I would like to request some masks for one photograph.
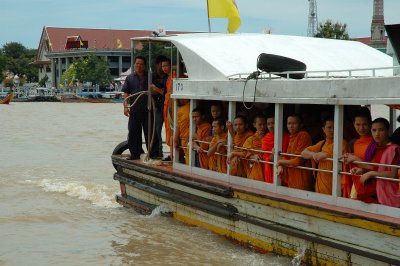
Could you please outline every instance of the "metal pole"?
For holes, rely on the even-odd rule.
[[[206,0],[207,4],[207,10],[208,24],[208,32],[211,33],[211,27],[210,20],[209,11],[209,7],[208,0]]]
[[[150,151],[151,145],[151,129],[152,125],[151,116],[151,99],[152,101],[151,94],[152,75],[151,64],[151,43],[149,40],[148,46],[149,44],[148,69],[148,90],[147,94],[148,98],[147,99],[148,119],[147,138],[147,146],[148,158],[150,158],[151,150]]]

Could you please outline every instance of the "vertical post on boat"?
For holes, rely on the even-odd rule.
[[[332,196],[335,198],[341,196],[341,175],[340,173],[342,168],[342,164],[339,160],[342,156],[343,129],[343,121],[344,105],[335,105],[334,114],[334,137],[333,162],[332,185]]]
[[[190,161],[189,165],[191,166],[195,166],[195,158],[193,150],[193,134],[195,130],[195,126],[193,123],[192,114],[191,116],[192,111],[195,107],[197,105],[197,101],[193,99],[190,99],[190,117],[189,115],[190,121],[190,127],[188,149],[189,147],[189,155]]]
[[[211,33],[211,25],[210,20],[209,9],[209,5],[208,0],[206,0],[207,6],[207,10],[208,24],[208,32]]]
[[[278,185],[281,185],[281,181],[278,177],[277,172],[277,165],[278,161],[280,158],[280,153],[282,150],[282,141],[283,127],[282,125],[284,124],[283,117],[283,104],[279,103],[275,103],[275,115],[274,136],[274,165],[273,169],[274,177],[273,176],[274,182],[274,187],[276,192]]]
[[[148,116],[147,137],[147,148],[148,156],[146,157],[150,158],[151,150],[151,145],[153,141],[151,138],[152,136],[151,132],[155,129],[151,119],[152,115],[151,113],[152,109],[152,98],[151,89],[152,79],[151,60],[151,44],[150,39],[148,43],[149,47],[148,66],[148,85],[147,102]]]
[[[174,98],[170,98],[172,99],[173,109],[173,122],[174,120],[173,127],[173,140],[175,139],[176,130],[177,124],[177,108],[178,110],[177,100]],[[179,147],[175,147],[174,143],[175,141],[172,141],[172,147],[174,156],[172,156],[173,163],[178,163],[179,161]],[[172,81],[172,85],[174,85],[174,81]],[[190,157],[190,152],[189,155]],[[173,86],[172,87],[173,89]]]
[[[389,114],[390,120],[389,118],[390,126],[389,133],[392,134],[395,130],[397,127],[397,114],[396,109],[392,108],[389,107]]]
[[[233,121],[236,115],[236,102],[229,101],[228,113],[228,117],[229,121]],[[228,133],[228,141],[227,146],[228,144],[227,154],[230,154],[232,151],[232,146],[233,140],[231,134]],[[231,165],[227,164],[227,173],[229,176],[230,172],[230,166]]]

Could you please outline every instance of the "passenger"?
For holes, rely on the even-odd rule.
[[[174,146],[177,148],[181,146],[184,154],[185,164],[189,166],[189,146],[188,148],[190,129],[190,100],[186,99],[179,99],[178,102],[179,106],[177,112],[177,122],[176,131],[174,135]]]
[[[353,122],[354,127],[359,137],[350,147],[352,154],[344,154],[344,159],[349,168],[355,167],[355,165],[348,165],[352,162],[358,160],[363,161],[367,148],[373,141],[371,134],[371,115],[370,110],[366,107],[360,107],[358,111],[356,111]],[[353,185],[353,182],[358,182],[360,190],[362,187],[359,182],[360,177],[354,176],[342,175],[342,196],[347,198],[351,198],[358,199],[357,191]],[[362,198],[362,196],[359,197]]]
[[[152,125],[148,123],[147,96],[143,96],[137,101],[135,105],[130,108],[128,107],[128,103],[124,101],[124,115],[129,117],[128,126],[128,145],[130,152],[130,159],[135,160],[140,159],[140,155],[143,151],[142,146],[142,134],[144,133],[147,148],[151,140],[148,139],[148,132],[152,130],[151,127]],[[145,69],[146,62],[145,58],[141,56],[137,56],[134,60],[134,72],[127,76],[122,90],[125,99],[131,95],[134,94],[147,91],[148,87],[148,78]],[[161,155],[158,154],[159,150],[158,140],[157,136],[154,140],[150,151],[148,151],[150,158],[156,158]],[[130,98],[129,103],[133,103],[134,99]]]
[[[268,151],[273,152],[274,146],[274,132],[275,118],[273,113],[267,116],[267,127],[268,131],[265,135],[262,140],[262,151]],[[264,181],[268,183],[273,183],[273,164],[264,164]],[[289,134],[283,131],[282,140],[282,152],[286,153],[289,141]],[[274,162],[274,153],[263,153],[263,161]],[[287,186],[287,180],[282,180],[281,183],[282,186]]]
[[[163,114],[165,129],[166,139],[166,143],[170,148],[170,156],[166,157],[164,160],[169,161],[167,160],[172,160],[173,152],[172,144],[173,138],[172,126],[173,124],[173,105],[170,99],[170,96],[172,92],[171,83],[172,85],[172,79],[176,78],[176,74],[173,70],[171,74],[171,68],[170,61],[166,60],[162,62],[162,68],[163,72],[167,75],[165,83],[165,94],[164,99]]]
[[[164,121],[163,116],[164,100],[165,86],[165,82],[168,75],[163,72],[162,65],[162,61],[169,61],[169,59],[162,55],[156,57],[156,71],[154,74],[153,72],[151,90],[152,90],[153,98],[155,102],[155,106],[156,110],[155,115],[155,134],[158,139],[159,146],[158,147],[158,152],[161,158],[163,157],[162,131],[162,126]]]
[[[204,169],[209,169],[209,162],[208,157],[206,153],[210,144],[198,142],[195,140],[206,142],[211,126],[205,119],[204,111],[197,107],[192,110],[192,120],[196,127],[195,131],[193,134],[193,149],[197,152],[196,165]]]
[[[324,159],[333,158],[333,154],[334,122],[334,118],[331,116],[329,116],[324,119],[322,129],[325,135],[325,140],[320,141],[315,145],[309,147],[304,150],[301,154],[304,159],[312,159],[313,164],[313,168],[324,170],[333,170],[333,161]],[[332,194],[332,173],[316,171],[316,175],[315,192],[330,195]],[[349,147],[346,141],[343,139],[342,146],[342,153],[346,153],[349,151]]]
[[[381,204],[394,207],[400,207],[400,191],[398,186],[398,182],[393,181],[389,181],[378,179],[376,181],[376,186],[378,202]],[[399,145],[386,139],[387,142],[385,150],[383,153],[379,163],[384,164],[398,165],[400,157],[399,156]],[[371,171],[364,173],[361,177],[361,181],[364,185],[371,178],[375,176],[385,177],[390,178],[398,178],[398,169],[390,167],[383,166],[379,166],[377,171]],[[379,131],[386,137],[387,137],[389,129],[389,124],[387,120],[383,122],[382,117],[374,120],[372,124],[372,133],[376,142],[376,136]],[[398,141],[398,136],[395,136],[395,140],[391,138],[393,142],[394,141]]]
[[[265,115],[256,115],[253,123],[253,127],[257,130],[255,134],[246,139],[243,145],[244,148],[249,149],[257,150],[261,150],[261,143],[267,129],[267,121]],[[244,158],[255,160],[256,161],[248,161],[248,167],[247,178],[260,181],[264,181],[263,168],[263,164],[258,161],[263,158],[263,154],[259,152],[250,151],[244,150]]]
[[[247,163],[240,160],[240,156],[244,155],[243,154],[243,150],[239,148],[242,147],[244,143],[247,138],[255,133],[247,128],[247,121],[245,117],[241,116],[237,116],[234,120],[233,126],[235,130],[233,130],[231,121],[226,121],[227,128],[233,139],[233,143],[234,147],[232,152],[228,156],[227,162],[230,166],[230,175],[238,176],[243,177],[247,177]]]
[[[305,190],[312,190],[313,188],[312,172],[310,171],[299,169],[293,167],[300,166],[309,166],[309,160],[305,161],[302,157],[297,157],[283,156],[278,162],[278,167],[277,172],[280,177],[288,182],[288,187],[293,188]],[[303,125],[299,114],[293,114],[288,116],[287,121],[287,125],[288,131],[290,135],[287,153],[292,154],[300,155],[303,150],[308,147],[312,144],[311,136],[307,132],[302,129]]]
[[[223,106],[221,102],[217,101],[212,101],[211,104],[210,109],[212,121],[213,121],[223,116]],[[211,127],[208,139],[208,141],[212,141],[211,140],[213,136],[213,127]]]
[[[209,156],[209,169],[215,171],[222,173],[227,173],[227,165],[226,160],[227,162],[226,156],[227,150],[226,146],[227,142],[226,123],[224,119],[220,117],[214,120],[212,124],[213,130],[213,137],[211,141],[209,149],[206,156]]]
[[[355,163],[359,166],[351,169],[351,173],[355,175],[362,175],[360,180],[354,181],[354,185],[357,191],[357,199],[361,200],[367,203],[375,203],[379,202],[386,205],[397,204],[391,201],[396,199],[396,194],[400,197],[400,193],[393,194],[393,188],[398,191],[398,185],[391,181],[386,181],[380,182],[379,191],[379,197],[378,195],[377,180],[372,176],[397,177],[397,169],[389,167],[360,164]],[[364,157],[364,161],[368,162],[390,164],[398,164],[398,145],[390,143],[389,134],[390,123],[386,119],[382,118],[377,118],[372,122],[371,127],[372,136],[374,141],[368,146]],[[394,183],[394,188],[390,187],[390,183]],[[357,158],[355,159],[359,161],[361,159]],[[400,206],[399,201],[397,206]]]

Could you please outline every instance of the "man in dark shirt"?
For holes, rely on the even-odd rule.
[[[148,134],[148,130],[151,130],[151,125],[148,120],[147,95],[143,96],[129,109],[127,105],[131,104],[135,101],[136,97],[131,97],[128,103],[124,101],[124,115],[129,117],[128,128],[129,131],[128,136],[128,146],[133,160],[140,159],[140,155],[142,152],[142,127],[143,129],[147,148],[149,143]],[[148,79],[147,72],[145,72],[145,66],[146,62],[145,58],[141,56],[136,56],[134,62],[134,72],[126,77],[122,90],[124,93],[124,98],[127,98],[129,95],[148,90]],[[158,151],[158,139],[155,135],[151,151],[149,151],[151,159],[159,156]]]
[[[162,157],[163,153],[162,138],[162,126],[164,121],[163,116],[164,99],[165,89],[166,75],[163,71],[161,65],[163,61],[170,61],[166,56],[161,55],[156,57],[156,71],[152,77],[152,83],[153,83],[151,87],[154,101],[155,101],[156,111],[156,118],[155,133],[159,141],[159,145],[158,154]]]

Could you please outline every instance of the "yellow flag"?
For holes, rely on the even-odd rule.
[[[84,44],[81,39],[80,41],[79,39],[80,43],[80,47],[83,47],[84,45]]]
[[[118,49],[122,48],[122,43],[120,39],[117,39],[117,47]]]
[[[229,33],[233,33],[239,28],[241,23],[239,11],[236,4],[235,0],[207,0],[208,2],[208,9],[209,18],[223,18],[227,17],[228,19],[228,31]]]

